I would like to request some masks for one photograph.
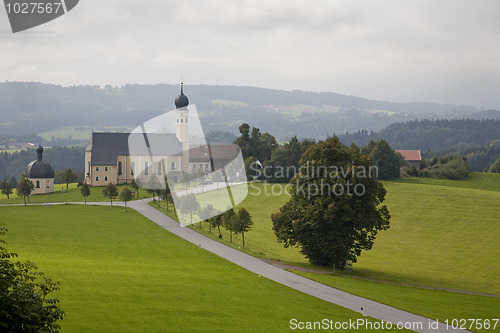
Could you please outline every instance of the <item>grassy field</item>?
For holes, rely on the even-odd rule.
[[[288,332],[291,318],[301,321],[319,321],[325,318],[335,321],[346,321],[363,317],[356,313],[293,290],[256,275],[222,259],[167,232],[135,212],[118,207],[64,205],[56,206],[0,207],[2,220],[9,230],[5,237],[10,251],[19,252],[21,260],[28,259],[35,262],[46,275],[61,283],[61,289],[56,296],[61,300],[60,306],[67,313],[62,323],[62,332]]]
[[[72,126],[65,126],[54,129],[44,132],[37,134],[47,140],[51,140],[52,137],[59,138],[66,138],[70,135],[73,140],[87,140],[91,137],[92,130],[97,131],[121,132],[125,132],[129,131],[134,127],[130,126],[104,126],[100,125],[92,126],[87,126],[76,125]]]
[[[379,234],[372,250],[362,254],[352,273],[318,274],[301,272],[301,274],[343,290],[429,317],[444,319],[463,318],[494,318],[500,305],[500,298],[456,293],[396,285],[406,284],[471,291],[500,295],[500,285],[497,278],[500,273],[500,246],[497,240],[500,233],[500,205],[500,175],[490,174],[473,174],[467,180],[454,182],[446,180],[411,179],[383,182],[388,192],[386,201],[392,216],[390,229]],[[280,189],[278,184],[258,184],[258,188],[250,189],[250,194],[241,205],[247,208],[253,217],[254,225],[245,237],[246,246],[242,251],[264,258],[277,259],[301,266],[311,267],[296,248],[285,248],[277,242],[273,233],[270,214],[275,211],[286,201],[288,196]],[[233,243],[228,242],[228,233],[224,230],[222,242],[237,249],[241,238],[233,236]],[[202,231],[198,224],[195,229],[214,239],[218,239],[215,231],[209,232],[206,224],[202,222]],[[380,280],[388,283],[373,282],[365,280]],[[278,194],[261,197],[265,193],[273,193]]]
[[[500,273],[500,247],[497,239],[500,234],[500,174],[473,174],[464,181],[421,179],[403,179],[384,183],[388,193],[386,201],[392,216],[390,229],[379,234],[372,250],[362,254],[352,273],[335,272],[330,274],[298,273],[340,289],[422,315],[443,320],[447,318],[496,318],[500,307],[500,298],[456,293],[397,285],[406,284],[471,291],[500,295],[500,285],[497,278]],[[254,223],[252,230],[245,235],[245,247],[240,250],[259,257],[279,260],[301,266],[311,267],[296,248],[286,248],[276,242],[269,214],[276,211],[289,197],[278,184],[261,184],[249,188],[248,196],[241,205],[247,208],[253,217]],[[229,234],[223,229],[223,240],[218,239],[216,231],[209,232],[207,223],[202,223],[202,230],[198,224],[195,229],[238,249],[242,238],[233,235],[233,242],[229,243]],[[213,192],[206,200],[215,203],[223,198],[223,190],[218,198]],[[0,207],[0,214],[3,218],[6,207]],[[35,207],[14,207],[19,209]]]
[[[460,185],[449,186],[449,180],[423,180],[427,183],[415,184],[413,180],[399,180],[384,183],[388,193],[385,201],[392,215],[390,229],[379,234],[372,250],[363,253],[354,267],[354,276],[411,284],[495,294],[500,294],[500,285],[495,281],[500,272],[500,244],[497,240],[500,230],[499,218],[500,214],[500,191],[494,191],[496,184],[500,184],[500,175],[492,174],[479,175],[473,174],[471,178],[465,181],[457,181]],[[299,252],[297,248],[285,248],[277,242],[273,232],[270,216],[289,198],[280,184],[259,184],[249,185],[249,194],[240,206],[247,208],[253,217],[254,224],[251,231],[245,235],[246,245],[244,251],[263,258],[280,260],[294,264],[304,265],[308,262]],[[201,207],[211,201],[215,206],[220,198],[211,192],[205,203],[200,195]],[[215,232],[208,233],[208,224],[202,223],[202,232],[217,239]],[[233,246],[238,245],[241,238],[233,236]],[[487,190],[479,190],[476,181],[484,184]],[[223,230],[223,241],[229,241],[228,233]],[[220,199],[224,197],[224,191],[221,191]],[[195,229],[200,230],[199,223]]]
[[[66,202],[83,202],[84,199],[76,183],[71,183],[66,191],[66,184],[55,184],[53,193],[34,195],[29,198],[30,203]],[[87,198],[87,202],[105,202],[110,200],[102,194],[103,187],[90,187],[91,193]],[[23,197],[18,197],[15,189],[9,200],[5,195],[0,194],[0,204],[24,204],[24,200]],[[141,189],[139,195],[139,199],[152,196]],[[121,191],[124,185],[117,185],[118,191]],[[120,200],[118,198],[114,200]]]

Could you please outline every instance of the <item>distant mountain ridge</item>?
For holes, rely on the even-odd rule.
[[[321,139],[334,134],[341,134],[360,130],[377,131],[393,123],[405,122],[416,119],[450,119],[467,118],[476,119],[500,119],[500,111],[496,110],[483,111],[473,107],[419,102],[409,103],[395,103],[371,100],[359,97],[342,95],[331,92],[287,91],[253,87],[196,85],[186,84],[184,91],[192,104],[196,104],[205,131],[230,131],[236,134],[239,124],[245,122],[271,133],[279,139],[286,139],[294,136]],[[119,87],[107,86],[103,88],[88,85],[67,87],[35,82],[2,82],[0,86],[0,134],[39,133],[68,125],[109,126],[137,125],[162,113],[174,109],[174,99],[179,93],[179,85],[161,84],[150,85],[130,84]]]

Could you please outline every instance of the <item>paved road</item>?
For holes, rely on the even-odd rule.
[[[422,323],[422,328],[411,329],[418,332],[442,332],[455,331],[452,329],[446,329],[446,325],[439,323],[438,329],[429,329],[430,319],[413,314],[379,303],[341,291],[292,273],[222,244],[185,227],[181,227],[180,224],[148,205],[148,199],[129,202],[129,206],[150,220],[172,233],[182,238],[238,265],[252,272],[292,288],[324,300],[366,315],[381,320],[395,324],[400,323]],[[360,311],[362,306],[364,311]]]

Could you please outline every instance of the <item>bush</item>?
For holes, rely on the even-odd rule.
[[[499,158],[490,166],[489,171],[489,172],[494,173],[500,173],[500,158]]]
[[[449,161],[441,167],[439,168],[439,172],[440,176],[445,178],[452,179],[456,180],[463,179],[468,175],[468,166],[466,161],[462,158],[456,158]]]

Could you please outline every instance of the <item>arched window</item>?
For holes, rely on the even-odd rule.
[[[144,174],[147,175],[149,174],[149,169],[148,171],[149,165],[149,163],[147,162],[145,162],[145,167]]]
[[[131,165],[131,175],[134,175],[135,173],[135,162],[132,162]]]
[[[40,182],[38,179],[36,182],[36,188],[40,188]]]
[[[172,162],[171,165],[171,170],[175,170],[176,167],[175,162]]]
[[[120,160],[118,163],[118,175],[121,175],[122,173],[122,163]]]
[[[158,162],[157,167],[158,165],[157,171],[158,175],[162,175],[162,166],[161,162]]]

